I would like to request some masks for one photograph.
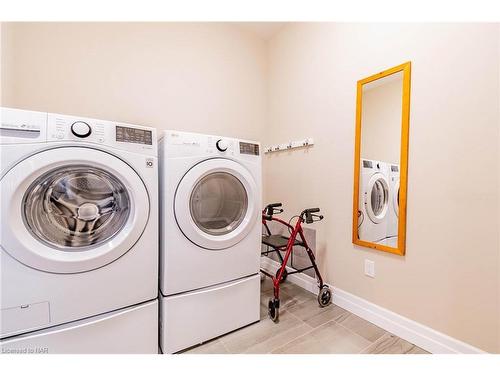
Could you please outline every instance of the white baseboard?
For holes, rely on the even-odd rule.
[[[358,316],[420,347],[425,350],[435,354],[476,354],[487,353],[482,350],[433,329],[417,322],[400,315],[336,287],[332,287],[333,291],[333,303]],[[287,280],[315,294],[319,293],[316,279],[301,273],[288,276]],[[261,266],[274,274],[279,267],[279,263],[266,257],[261,257]]]

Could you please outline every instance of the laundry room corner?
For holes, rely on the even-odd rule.
[[[83,21],[60,17],[53,21],[0,19],[0,213],[2,221],[0,237],[0,353],[5,354],[151,354],[162,363],[202,361],[206,354],[340,354],[310,359],[330,370],[343,371],[336,361],[351,353],[362,361],[371,354],[455,354],[497,354],[480,358],[500,357],[500,24],[491,22],[406,22],[403,16],[393,22],[287,21],[282,4],[275,19],[219,21],[217,17],[193,21],[161,20],[161,12],[151,20]],[[234,373],[247,359],[237,355],[218,359]],[[274,356],[276,363],[288,359],[296,371],[298,356]],[[254,357],[257,371],[273,371]],[[404,371],[421,369],[404,362]]]
[[[498,274],[499,266],[498,212],[490,207],[498,207],[498,125],[498,41],[497,25],[426,24],[423,30],[417,25],[403,25],[300,23],[285,27],[269,41],[269,98],[267,143],[272,144],[314,136],[315,144],[307,148],[266,154],[263,159],[265,202],[282,201],[289,216],[311,202],[324,208],[325,219],[316,225],[318,259],[327,281],[336,287],[451,336],[490,352],[498,352],[500,323]],[[404,257],[355,246],[351,242],[354,134],[357,80],[405,61],[412,61],[408,194],[407,250]],[[363,271],[365,260],[375,261],[376,278],[367,277]],[[464,48],[468,50],[467,58],[462,57]]]

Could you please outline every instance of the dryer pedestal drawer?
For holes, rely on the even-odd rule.
[[[174,353],[202,343],[257,321],[260,317],[260,278],[258,274],[246,278],[186,293],[165,297],[160,294],[160,342],[163,353]]]
[[[145,353],[154,354],[158,352],[158,299],[142,304],[70,323],[60,325],[55,327],[17,336],[0,341],[1,352],[5,354],[9,353],[18,354],[30,353],[37,354],[53,353],[60,354],[68,353],[79,354],[85,354],[89,353],[102,354]]]

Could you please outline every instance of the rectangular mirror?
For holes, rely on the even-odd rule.
[[[401,255],[405,254],[407,177],[411,62],[403,64],[358,81],[357,88],[354,188],[353,221],[353,244]]]

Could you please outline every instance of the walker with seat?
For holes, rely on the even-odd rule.
[[[331,303],[332,293],[330,287],[324,283],[316,263],[314,254],[307,242],[304,235],[302,227],[302,223],[310,224],[323,219],[323,215],[318,215],[320,208],[311,208],[303,210],[300,215],[293,216],[288,223],[273,216],[283,212],[282,203],[274,203],[266,206],[262,212],[262,221],[265,231],[262,236],[262,244],[267,245],[266,250],[261,253],[266,256],[272,253],[276,253],[281,263],[275,275],[270,274],[267,270],[260,269],[263,274],[272,278],[274,291],[274,297],[269,299],[268,306],[268,313],[270,318],[275,322],[279,322],[280,292],[280,283],[284,282],[289,275],[303,272],[310,269],[314,269],[319,289],[318,297],[317,297],[320,307],[325,307]],[[287,266],[288,261],[293,251],[294,246],[299,246],[304,248],[310,260],[311,265],[304,268],[297,269]],[[288,237],[281,234],[272,234],[267,223],[272,221],[278,223],[286,227],[290,235]],[[296,216],[297,220],[293,227],[290,223]],[[298,235],[300,239],[296,239]]]

